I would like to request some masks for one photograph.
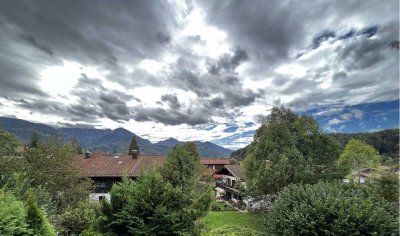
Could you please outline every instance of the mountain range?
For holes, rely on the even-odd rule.
[[[21,141],[25,143],[29,141],[33,132],[38,132],[43,139],[52,137],[54,135],[61,135],[65,141],[71,141],[74,137],[78,140],[81,147],[92,151],[99,151],[108,153],[127,153],[132,137],[135,136],[141,153],[149,155],[160,155],[168,153],[175,145],[183,142],[173,138],[169,138],[160,142],[154,143],[135,134],[123,128],[118,128],[113,130],[109,129],[79,128],[55,128],[45,124],[35,123],[24,120],[14,118],[0,117],[0,128],[1,128],[17,136]],[[228,157],[233,151],[210,142],[193,141],[197,146],[199,153],[201,157]]]

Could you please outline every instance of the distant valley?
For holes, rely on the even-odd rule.
[[[28,142],[33,132],[37,132],[45,139],[57,134],[62,136],[65,141],[72,140],[75,136],[79,141],[81,147],[93,151],[97,151],[115,153],[127,153],[131,139],[135,135],[142,154],[155,155],[165,154],[173,148],[177,144],[183,142],[176,139],[171,138],[155,143],[134,134],[126,129],[120,128],[114,130],[106,129],[82,128],[54,128],[45,124],[35,123],[24,120],[4,117],[0,117],[0,128],[1,128],[15,135],[24,143]],[[232,152],[232,150],[222,147],[211,142],[206,142],[194,141],[198,148],[201,157],[229,157]]]

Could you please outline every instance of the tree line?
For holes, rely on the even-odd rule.
[[[340,146],[341,151],[344,149],[349,140],[354,139],[358,139],[363,141],[372,146],[379,151],[380,154],[386,157],[391,158],[398,158],[399,152],[399,129],[387,129],[381,131],[361,133],[328,133],[325,135],[334,137],[337,141]],[[244,160],[248,147],[247,145],[246,147],[234,151],[229,157],[240,160]]]

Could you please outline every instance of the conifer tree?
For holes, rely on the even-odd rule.
[[[137,150],[137,154],[139,154],[139,147],[137,143],[136,138],[137,137],[133,136],[129,147],[129,151],[128,154],[131,155],[133,154],[133,150]]]
[[[28,146],[31,148],[35,148],[39,147],[40,143],[40,134],[36,131],[35,130],[32,134],[30,141]]]
[[[71,144],[77,154],[82,154],[83,152],[83,150],[79,143],[79,140],[74,136],[71,142]]]
[[[56,233],[53,227],[49,222],[44,213],[37,205],[36,200],[32,192],[30,191],[28,192],[27,201],[27,222],[30,228],[35,236],[51,236],[56,235]]]
[[[155,168],[142,174],[138,180],[134,181],[125,177],[121,183],[113,186],[111,193],[111,199],[110,203],[104,201],[101,210],[101,215],[99,225],[103,232],[108,233],[113,233],[117,235],[193,235],[196,229],[195,221],[206,214],[211,205],[212,197],[210,189],[199,182],[199,158],[194,156],[181,145],[178,145],[168,156],[165,164],[161,171]]]

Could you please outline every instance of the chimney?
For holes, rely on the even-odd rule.
[[[134,149],[133,151],[132,149],[132,157],[133,159],[137,159],[138,157],[138,150]]]
[[[90,158],[91,154],[91,153],[88,149],[85,154],[85,158],[88,159],[86,158]]]

